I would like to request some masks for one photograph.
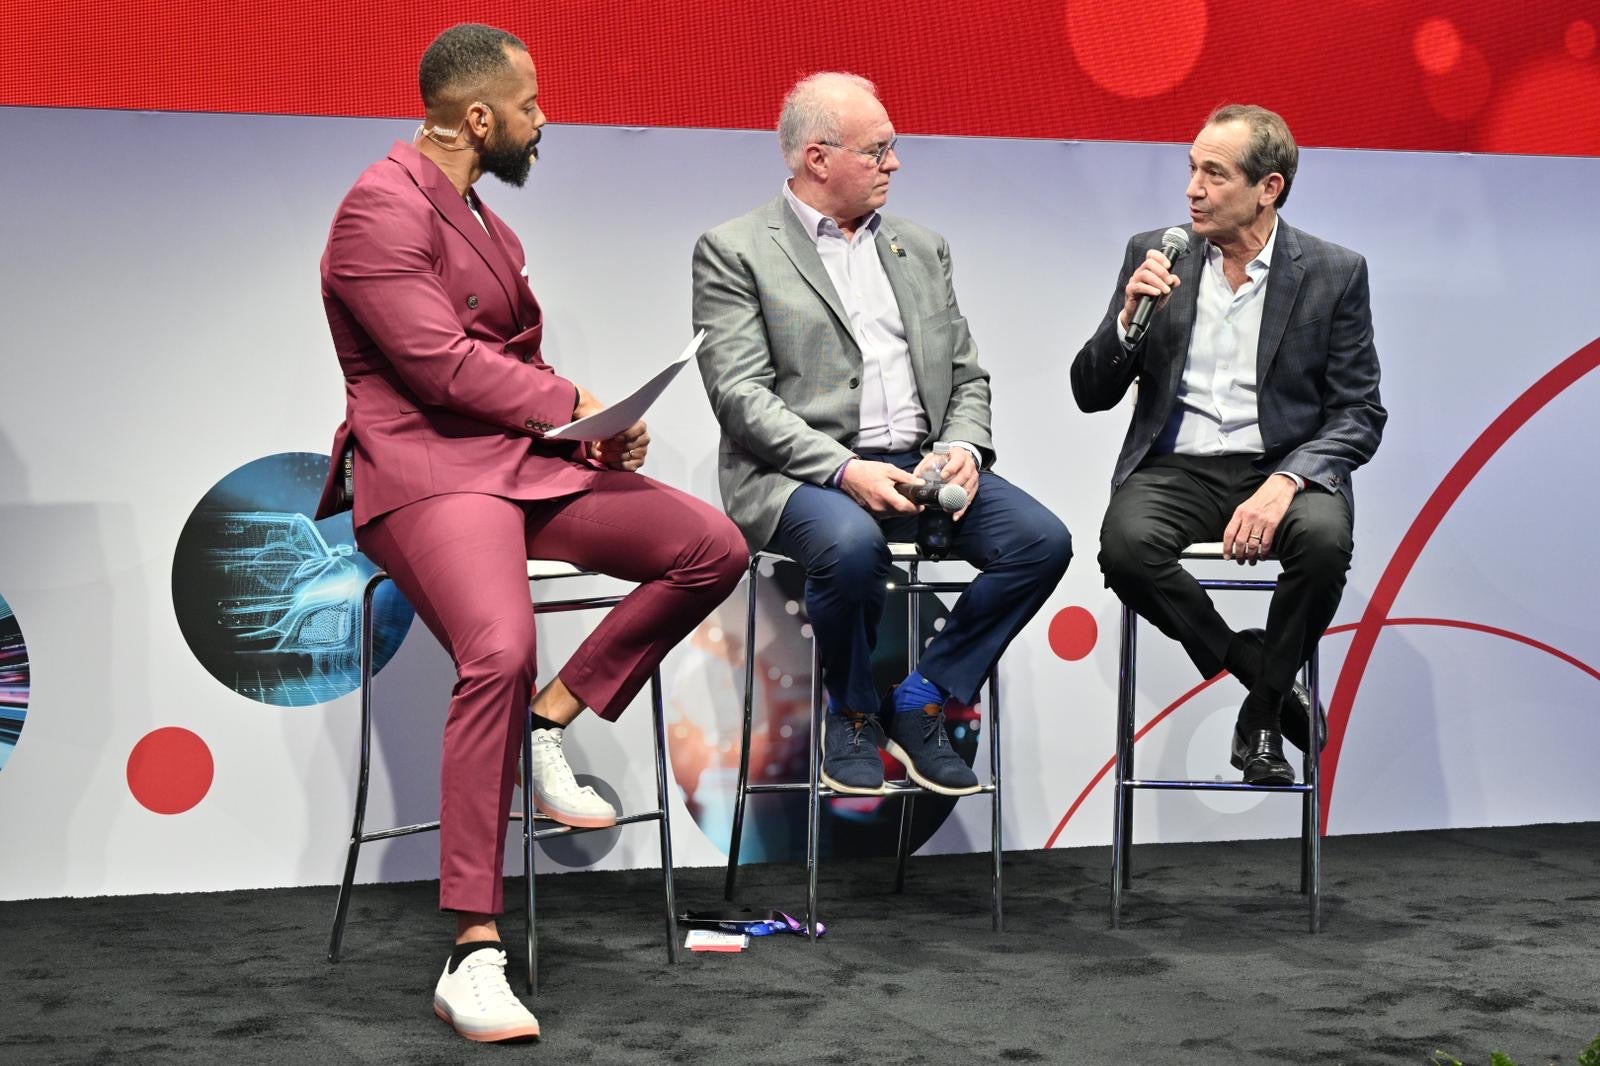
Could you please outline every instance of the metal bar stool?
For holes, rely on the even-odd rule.
[[[1302,800],[1301,855],[1301,892],[1308,897],[1309,931],[1316,934],[1320,927],[1321,842],[1320,827],[1320,751],[1318,722],[1312,721],[1310,751],[1304,753],[1302,782],[1290,785],[1249,785],[1239,782],[1138,779],[1134,774],[1135,728],[1134,718],[1137,614],[1124,604],[1121,610],[1121,630],[1111,892],[1111,928],[1119,927],[1122,891],[1131,886],[1131,850],[1133,839],[1133,792],[1140,789],[1299,794]],[[1275,591],[1277,578],[1253,579],[1203,578],[1198,583],[1207,590]],[[1302,680],[1309,694],[1314,719],[1319,702],[1318,681],[1318,656],[1315,649],[1303,668]],[[1179,555],[1182,560],[1222,561],[1221,542],[1195,543]]]
[[[816,938],[821,799],[842,795],[820,783],[820,741],[825,706],[820,659],[815,636],[811,641],[809,780],[804,782],[749,783],[754,709],[757,594],[760,561],[793,562],[784,555],[765,551],[752,554],[748,577],[741,756],[732,823],[724,897],[732,901],[735,893],[747,796],[762,794],[804,792],[808,793],[807,827],[807,933],[813,942]],[[988,680],[990,780],[977,790],[992,797],[991,839],[992,861],[992,927],[997,933],[1003,929],[1002,892],[1002,818],[1000,720],[997,667]],[[890,590],[907,593],[907,671],[916,669],[921,655],[921,593],[962,592],[971,581],[926,581],[918,578],[918,564],[928,561],[914,543],[890,542],[891,561],[908,567],[908,581],[888,583]],[[895,889],[902,892],[910,847],[915,797],[926,790],[907,778],[885,782],[886,794],[902,796]]]
[[[373,672],[373,597],[378,587],[389,578],[380,570],[367,581],[362,600],[360,650],[362,719],[359,770],[352,831],[329,942],[328,961],[338,961],[360,848],[364,843],[439,829],[438,821],[364,832],[371,752]],[[537,948],[535,914],[535,841],[596,830],[565,826],[535,811],[528,776],[532,761],[532,712],[525,714],[522,742],[522,811],[510,813],[510,820],[522,822],[524,897],[526,939],[527,991],[537,993]],[[668,962],[678,962],[668,783],[666,764],[667,739],[659,668],[650,679],[658,808],[618,817],[617,826],[653,821],[658,823]],[[613,607],[622,601],[621,594],[535,602],[536,614],[556,613]],[[570,564],[558,561],[528,560],[530,589],[542,580],[593,575]]]

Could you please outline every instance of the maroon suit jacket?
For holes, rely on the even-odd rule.
[[[347,412],[333,442],[333,466],[318,509],[319,519],[338,509],[342,454],[354,449],[355,527],[404,505],[444,493],[475,492],[529,500],[573,495],[589,488],[596,473],[575,443],[542,440],[543,432],[572,420],[577,389],[541,359],[542,314],[526,279],[522,246],[510,229],[480,201],[483,225],[440,169],[411,145],[397,141],[386,158],[364,171],[335,214],[321,266],[322,292],[332,338],[346,380]]]

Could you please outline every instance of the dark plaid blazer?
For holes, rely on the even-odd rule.
[[[1379,363],[1373,341],[1367,267],[1363,256],[1291,227],[1280,217],[1263,310],[1257,357],[1259,423],[1265,451],[1258,465],[1264,473],[1290,472],[1352,500],[1350,474],[1375,454],[1387,416],[1379,395]],[[1149,249],[1161,247],[1161,229],[1136,235],[1129,241],[1110,307],[1095,333],[1074,358],[1070,375],[1074,398],[1084,412],[1113,408],[1137,379],[1138,383],[1133,417],[1113,474],[1113,491],[1142,463],[1172,415],[1195,321],[1199,277],[1208,242],[1193,239],[1192,226],[1184,227],[1191,235],[1191,251],[1179,259],[1175,272],[1182,282],[1155,316],[1141,347],[1129,353],[1119,340],[1116,321],[1124,305],[1124,286]]]

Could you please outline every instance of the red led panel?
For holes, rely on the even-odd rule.
[[[1514,4],[1499,0],[1282,0],[1269,6],[1232,0],[1015,0],[991,5],[952,0],[883,0],[872,6],[801,0],[710,0],[676,5],[625,0],[565,0],[554,4],[281,0],[277,3],[0,0],[6,31],[0,38],[0,104],[365,116],[416,116],[415,68],[420,52],[442,27],[463,20],[491,21],[524,37],[536,58],[549,111],[555,121],[654,126],[769,128],[784,90],[797,76],[819,69],[850,69],[877,80],[897,127],[908,133],[1187,142],[1204,114],[1223,101],[1259,102],[1283,112],[1303,144],[1318,146],[1600,155],[1600,0]]]

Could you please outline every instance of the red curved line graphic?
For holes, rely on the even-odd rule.
[[[1380,578],[1358,625],[1329,706],[1329,743],[1322,760],[1320,833],[1326,833],[1344,736],[1356,696],[1380,634],[1399,593],[1432,536],[1463,493],[1494,455],[1542,408],[1600,364],[1600,337],[1558,364],[1519,396],[1486,428],[1449,471],[1414,519]]]
[[[1498,627],[1462,620],[1420,617],[1404,617],[1382,620],[1381,627],[1419,626],[1460,629],[1487,634],[1528,646],[1558,659],[1600,682],[1600,669],[1585,662],[1560,649],[1531,637]],[[1044,845],[1045,850],[1052,848],[1068,823],[1090,794],[1114,767],[1116,759],[1114,754],[1100,769],[1082,790],[1062,817]],[[1151,718],[1135,735],[1135,744],[1179,708],[1201,692],[1230,675],[1225,672],[1192,688]],[[1356,631],[1361,623],[1347,623],[1328,628],[1326,635],[1331,636]]]

